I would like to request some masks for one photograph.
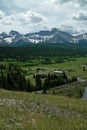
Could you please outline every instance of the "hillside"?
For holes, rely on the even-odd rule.
[[[65,97],[59,96],[41,95],[17,92],[11,92],[11,91],[0,90],[0,114],[0,129],[3,130],[26,130],[61,130],[85,130],[87,129],[87,106],[87,102],[82,100],[74,99],[73,98],[71,99]]]

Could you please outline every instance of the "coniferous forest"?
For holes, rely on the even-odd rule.
[[[27,61],[27,60],[39,58],[44,57],[60,57],[64,56],[68,57],[66,56],[72,57],[85,56],[87,53],[87,46],[75,44],[68,44],[70,43],[62,44],[48,44],[50,43],[46,44],[45,43],[41,44],[33,44],[29,46],[21,46],[17,47],[5,46],[0,46],[0,61],[4,59],[5,57],[5,59],[9,58],[13,59],[17,59],[21,61]]]

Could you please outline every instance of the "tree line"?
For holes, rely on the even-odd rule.
[[[27,61],[31,59],[35,59],[40,57],[44,58],[42,57],[56,57],[69,56],[73,57],[80,56],[85,56],[87,53],[87,45],[86,47],[77,45],[70,44],[66,45],[68,44],[35,44],[37,45],[27,46],[16,47],[4,46],[0,46],[0,61],[5,59],[8,58],[12,59],[16,59],[20,61]]]

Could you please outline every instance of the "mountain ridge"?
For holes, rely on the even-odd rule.
[[[38,32],[30,33],[22,34],[14,30],[11,30],[8,34],[4,32],[3,31],[0,35],[0,45],[19,45],[19,44],[23,45],[27,44],[28,45],[31,43],[36,43],[34,44],[41,43],[62,43],[67,42],[76,44],[77,43],[81,43],[81,41],[83,42],[87,42],[87,33],[82,34],[74,36],[66,32],[60,30],[56,28],[52,28],[51,30],[42,30]]]

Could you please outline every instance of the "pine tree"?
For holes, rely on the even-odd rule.
[[[41,79],[39,75],[36,75],[35,79],[36,85],[36,90],[41,90],[42,88],[42,83]]]

